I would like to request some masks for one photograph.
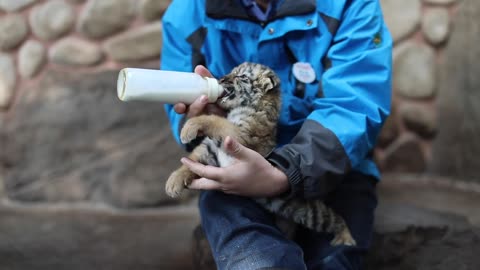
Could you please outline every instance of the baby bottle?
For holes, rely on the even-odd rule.
[[[181,103],[190,104],[195,100],[202,95],[207,96],[210,103],[215,102],[224,90],[219,84],[217,80],[213,78],[203,77],[195,73],[171,71],[149,69],[129,68],[123,68],[119,74],[117,84],[117,93],[120,100],[125,101],[135,100],[154,101],[170,104]]]

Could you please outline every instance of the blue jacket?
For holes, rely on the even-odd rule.
[[[379,0],[281,0],[273,17],[268,22],[260,22],[249,16],[238,0],[174,0],[163,17],[163,43],[161,68],[165,70],[190,71],[198,64],[204,64],[216,78],[225,75],[235,66],[245,61],[257,62],[271,67],[281,77],[283,102],[278,131],[278,147],[266,158],[288,175],[292,194],[306,198],[320,198],[334,188],[348,172],[355,171],[379,178],[379,171],[372,159],[372,153],[377,137],[390,109],[391,91],[392,39],[384,23]],[[298,62],[309,63],[315,72],[315,80],[310,83],[301,82],[292,73],[293,64]],[[178,140],[180,125],[183,116],[175,113],[171,105],[166,106],[174,136]]]

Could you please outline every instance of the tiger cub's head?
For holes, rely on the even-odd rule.
[[[280,80],[273,70],[263,65],[249,62],[245,62],[236,67],[228,74],[220,79],[219,82],[224,89],[223,96],[216,102],[220,107],[226,110],[230,110],[239,107],[252,107],[257,108],[260,106],[273,105],[277,108],[280,104]]]

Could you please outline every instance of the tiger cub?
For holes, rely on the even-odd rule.
[[[216,166],[225,167],[231,164],[232,158],[223,150],[223,141],[229,135],[245,146],[265,156],[276,146],[276,132],[281,103],[280,81],[274,71],[263,65],[246,62],[234,68],[230,73],[219,80],[220,85],[224,88],[224,96],[217,101],[218,106],[227,112],[226,118],[215,115],[201,115],[187,120],[181,131],[181,139],[183,143],[188,143],[195,139],[200,131],[205,135],[203,141],[190,152],[189,158],[200,163]],[[287,199],[280,197],[273,198],[260,198],[255,200],[264,208],[282,218],[304,226],[315,231],[333,233],[332,245],[356,245],[344,220],[319,200]],[[169,196],[178,197],[188,184],[197,176],[183,165],[171,174],[166,184],[166,192]]]

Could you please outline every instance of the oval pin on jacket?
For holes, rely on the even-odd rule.
[[[293,74],[298,81],[302,82],[307,84],[312,82],[316,79],[316,75],[314,70],[310,63],[302,62],[298,62],[293,65]]]

